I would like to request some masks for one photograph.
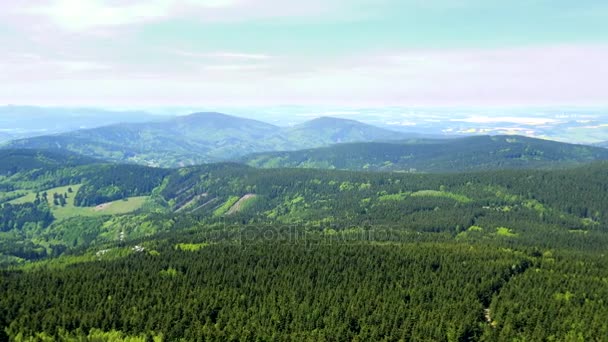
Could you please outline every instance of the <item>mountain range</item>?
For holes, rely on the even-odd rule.
[[[6,106],[0,106],[0,142],[14,139],[61,133],[81,129],[99,127],[117,123],[157,121],[167,119],[162,115],[155,115],[142,111],[107,110],[91,108],[71,108],[49,107],[21,106],[10,105]]]
[[[391,131],[350,120],[331,118],[320,118],[290,127],[281,127],[255,120],[240,118],[218,113],[197,113],[189,115],[176,117],[162,122],[124,123],[58,134],[15,140],[4,145],[9,148],[60,149],[110,161],[131,162],[154,166],[173,167],[228,160],[241,157],[250,153],[283,150],[293,150],[323,146],[343,142],[374,141],[383,141],[409,138],[411,135]]]
[[[276,167],[415,172],[452,172],[509,168],[537,168],[570,166],[592,161],[608,159],[608,150],[597,146],[576,145],[519,136],[479,136],[438,139],[413,133],[396,132],[352,120],[329,117],[322,117],[289,127],[281,127],[260,121],[211,112],[203,112],[156,121],[122,123],[49,135],[13,140],[4,144],[4,149],[38,149],[64,151],[112,162],[124,162],[159,167],[177,167],[227,161],[235,161],[262,168]]]
[[[295,168],[314,168],[379,171],[432,172],[455,172],[485,170],[508,168],[539,168],[574,165],[591,161],[608,159],[608,149],[582,145],[576,145],[519,136],[475,136],[464,138],[435,140],[431,139],[415,139],[399,143],[381,143],[377,142],[341,144],[320,148],[295,151],[260,153],[244,157],[241,161],[252,166],[266,168],[286,167]]]

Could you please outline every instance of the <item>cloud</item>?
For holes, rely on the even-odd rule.
[[[532,117],[528,117],[522,116],[523,117],[503,116],[496,117],[482,116],[471,116],[467,118],[457,119],[452,119],[449,121],[457,122],[461,122],[481,124],[498,123],[509,123],[525,125],[538,125],[555,124],[561,121],[549,118]]]
[[[415,49],[374,52],[361,51],[357,54],[341,56],[251,53],[245,50],[219,51],[159,49],[151,58],[139,58],[137,53],[129,62],[119,55],[97,58],[95,53],[83,56],[56,56],[49,61],[33,56],[8,58],[0,56],[0,65],[8,66],[0,75],[0,102],[15,102],[10,98],[31,98],[33,103],[46,98],[69,101],[77,100],[90,101],[101,98],[111,103],[138,105],[141,101],[167,105],[238,104],[242,105],[313,104],[373,106],[498,106],[579,105],[607,105],[604,80],[608,78],[608,45],[558,45],[514,48],[470,49]],[[509,117],[500,117],[494,120],[524,124],[547,124],[532,118],[520,123]],[[480,118],[460,116],[463,122],[479,122]]]
[[[259,65],[237,64],[222,64],[220,65],[207,65],[202,67],[201,70],[212,71],[220,71],[224,72],[229,71],[255,71],[268,68],[264,65]]]
[[[27,13],[44,16],[58,26],[68,30],[79,31],[102,27],[118,26],[148,21],[162,18],[168,15],[172,6],[172,1],[166,0],[155,0],[123,3],[119,5],[100,0],[54,0],[46,5],[30,7],[23,11]]]
[[[29,4],[19,8],[10,5],[4,7],[20,14],[25,14],[41,16],[59,28],[70,31],[85,32],[90,30],[126,26],[174,18],[192,18],[206,22],[236,21],[265,18],[301,16],[312,16],[325,12],[330,9],[337,10],[339,1],[335,0],[311,0],[303,2],[278,1],[274,0],[121,0],[50,0],[43,4],[37,3],[33,5]]]
[[[206,53],[185,51],[181,50],[173,51],[173,53],[180,56],[196,58],[221,59],[244,60],[254,60],[252,61],[261,60],[267,60],[273,58],[273,56],[265,54],[242,53],[234,52],[216,52]]]

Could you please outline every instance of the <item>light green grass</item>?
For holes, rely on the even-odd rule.
[[[63,269],[72,265],[103,260],[107,261],[112,260],[116,260],[125,257],[135,252],[129,247],[124,247],[120,248],[112,248],[104,250],[94,251],[89,251],[84,254],[76,255],[65,255],[55,258],[45,259],[24,264],[20,269],[27,271],[33,271],[41,269]]]
[[[131,197],[124,200],[119,200],[103,204],[103,208],[99,206],[95,207],[76,207],[72,205],[66,205],[65,207],[57,206],[52,206],[53,215],[59,220],[61,220],[77,216],[84,216],[91,217],[96,216],[113,215],[129,213],[141,208],[148,198],[148,196],[142,196],[138,197]]]
[[[390,194],[382,195],[378,197],[378,200],[382,202],[385,201],[400,201],[405,199],[410,195],[409,191],[404,193]]]
[[[184,251],[189,251],[194,252],[199,250],[205,247],[209,246],[209,243],[200,243],[196,244],[190,243],[180,243],[175,245],[175,248]]]
[[[475,231],[482,232],[483,230],[483,228],[478,226],[472,225],[474,226],[471,226],[466,230],[470,232]]]
[[[62,194],[68,194],[66,208],[68,205],[73,206],[74,202],[74,198],[76,194],[82,185],[81,183],[76,185],[71,185],[53,188],[38,192],[41,196],[45,191],[47,194],[47,198],[51,207],[53,206],[53,193]],[[14,204],[18,204],[34,202],[36,197],[36,192],[32,192],[30,191],[24,196],[13,200],[8,203]],[[68,193],[68,188],[72,188],[73,192],[72,193]]]
[[[225,214],[240,198],[241,197],[235,196],[231,196],[228,200],[213,212],[213,216],[215,217],[219,217]]]
[[[496,229],[496,234],[499,236],[511,237],[515,237],[519,234],[513,232],[511,229],[504,227],[500,227]]]
[[[74,198],[82,184],[73,185],[58,187],[39,192],[47,192],[47,199],[53,215],[58,220],[62,220],[73,217],[80,216],[92,217],[97,216],[122,214],[129,213],[141,208],[149,197],[147,196],[131,197],[124,200],[119,200],[103,204],[102,206],[92,207],[80,207],[74,206]],[[31,192],[26,195],[9,202],[15,204],[34,202],[36,197],[36,192]],[[53,205],[53,193],[63,194],[67,193],[66,206]],[[68,194],[68,188],[72,188],[73,192]]]
[[[444,191],[428,190],[420,190],[422,191],[418,191],[411,194],[412,197],[420,197],[424,196],[429,197],[438,197],[449,198],[454,200],[458,202],[465,203],[471,202],[471,199],[466,196],[453,193]]]
[[[6,201],[11,201],[15,199],[20,198],[30,193],[26,190],[14,190],[16,191],[5,192],[1,192],[0,190],[0,203],[2,203]]]

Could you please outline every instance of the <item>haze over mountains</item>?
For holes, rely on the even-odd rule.
[[[350,120],[330,118],[321,118],[291,127],[280,127],[259,121],[241,118],[218,113],[197,113],[191,115],[177,117],[161,122],[132,123],[118,124],[97,128],[70,132],[61,134],[16,140],[5,145],[5,147],[15,148],[61,149],[111,161],[125,161],[157,166],[167,166],[171,167],[234,159],[255,152],[299,149],[324,146],[334,143],[364,141],[382,141],[409,138],[407,134],[390,131]]]
[[[155,115],[142,111],[131,111],[109,110],[90,108],[72,108],[50,107],[20,106],[7,105],[9,106],[0,106],[0,142],[15,139],[36,136],[60,133],[86,128],[93,128],[121,122],[142,122],[157,121],[166,118],[161,115]]]
[[[352,120],[329,117],[317,118],[294,126],[282,127],[260,121],[212,112],[205,112],[168,118],[155,117],[156,121],[121,123],[95,128],[14,140],[4,144],[2,148],[15,149],[46,149],[66,151],[107,161],[136,163],[149,166],[176,167],[223,161],[240,161],[256,167],[286,167],[331,168],[357,170],[424,172],[449,172],[506,168],[536,168],[573,165],[591,161],[608,159],[608,150],[599,147],[583,146],[517,136],[477,136],[466,138],[434,139],[418,134],[392,131]]]

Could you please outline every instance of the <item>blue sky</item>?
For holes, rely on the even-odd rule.
[[[483,0],[326,0],[291,1],[251,0],[42,0],[38,1],[16,0],[0,4],[0,103],[52,105],[137,106],[233,106],[293,104],[302,105],[394,106],[462,106],[607,105],[608,101],[608,1],[520,0],[505,1]]]

